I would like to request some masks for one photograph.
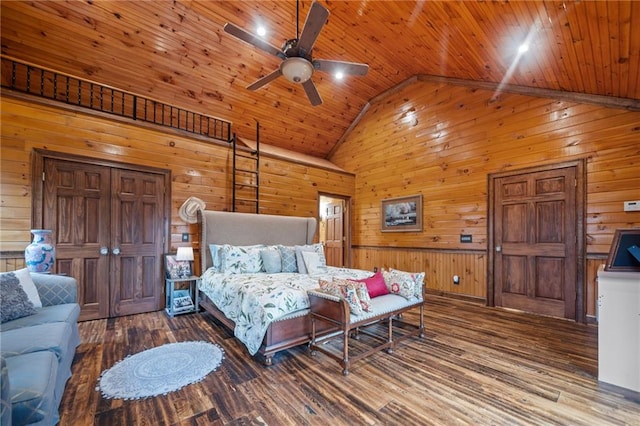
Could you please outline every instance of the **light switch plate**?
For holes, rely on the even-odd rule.
[[[640,211],[640,200],[635,200],[637,201],[625,201],[624,204],[624,211]]]

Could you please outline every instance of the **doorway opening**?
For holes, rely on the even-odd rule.
[[[350,238],[350,220],[349,216],[350,206],[350,198],[344,196],[333,194],[319,194],[319,207],[318,230],[319,242],[323,244],[327,261],[327,265],[339,267],[349,267],[351,263],[350,252],[351,241]]]

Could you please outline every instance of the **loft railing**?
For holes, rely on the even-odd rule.
[[[190,111],[107,86],[2,57],[2,87],[29,94],[128,118],[180,130],[218,140],[228,142],[232,141],[231,122]]]

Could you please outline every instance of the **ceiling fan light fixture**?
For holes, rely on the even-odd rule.
[[[280,66],[282,74],[286,79],[292,82],[302,84],[310,79],[314,70],[312,63],[305,59],[300,57],[290,57],[283,61]]]

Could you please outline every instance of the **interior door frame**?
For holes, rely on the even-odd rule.
[[[575,322],[586,322],[585,278],[586,274],[586,167],[584,158],[572,161],[538,166],[527,168],[488,174],[487,221],[487,306],[495,307],[495,285],[494,280],[495,272],[494,268],[495,258],[495,240],[494,236],[495,226],[495,181],[500,178],[572,167],[576,169],[576,203],[575,208],[576,224],[576,257],[577,263],[576,268],[576,307]]]
[[[350,267],[352,262],[351,253],[351,196],[321,192],[319,192],[318,195],[317,207],[318,215],[317,219],[318,223],[318,233],[319,231],[321,205],[321,198],[324,197],[342,200],[344,204],[343,214],[343,229],[344,233],[343,235],[344,239],[343,244],[343,259],[345,267]]]
[[[170,240],[169,235],[170,230],[171,206],[171,171],[167,169],[158,168],[90,157],[35,148],[32,152],[33,154],[31,161],[32,179],[32,202],[31,221],[33,229],[38,229],[42,227],[43,221],[43,200],[44,182],[42,178],[44,171],[44,167],[45,159],[51,159],[69,161],[129,170],[159,174],[164,176],[165,193],[163,211],[164,218],[163,223],[163,232],[164,236],[163,247],[164,254],[169,251]]]

